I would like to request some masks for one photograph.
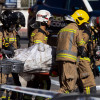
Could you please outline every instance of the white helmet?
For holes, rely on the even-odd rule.
[[[51,17],[52,19],[52,16],[50,12],[46,10],[39,10],[36,15],[36,21],[41,22],[46,22],[46,24]]]

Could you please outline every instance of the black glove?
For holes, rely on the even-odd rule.
[[[86,48],[82,46],[79,46],[78,49],[78,56],[85,57],[87,57],[88,56],[84,49]]]
[[[6,55],[10,58],[14,56],[15,52],[14,51],[15,49],[13,45],[11,44],[10,43],[9,47],[5,48],[7,50],[13,53],[11,54],[12,53]]]

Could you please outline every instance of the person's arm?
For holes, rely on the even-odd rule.
[[[13,35],[14,41],[13,46],[16,50],[17,48],[17,44],[16,33],[17,32],[13,31]]]
[[[78,49],[78,53],[79,57],[80,55],[84,56],[85,54],[84,55],[85,46],[84,48],[85,44],[85,41],[83,40],[83,36],[81,31],[76,32],[78,33],[77,36],[76,42],[77,42]]]
[[[30,45],[31,47],[34,43],[34,39],[35,33],[36,32],[32,31],[30,39]]]

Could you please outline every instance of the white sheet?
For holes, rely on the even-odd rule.
[[[11,59],[15,60],[19,60],[24,62],[24,71],[30,71],[36,69],[50,67],[55,61],[55,56],[56,48],[48,45],[47,44],[39,43],[37,44],[36,44],[28,48],[23,49],[19,49],[15,50],[15,56]]]

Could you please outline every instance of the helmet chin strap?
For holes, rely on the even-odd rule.
[[[76,22],[78,26],[79,22],[76,18]]]
[[[48,21],[44,21],[42,22],[47,24]]]
[[[48,27],[47,23],[43,23],[43,21],[40,25],[41,28],[46,29]]]

